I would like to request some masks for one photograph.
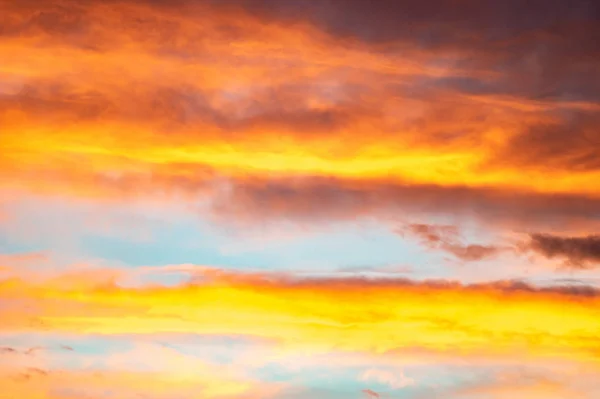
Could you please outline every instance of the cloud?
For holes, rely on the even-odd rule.
[[[412,224],[403,229],[398,230],[401,235],[405,231],[421,239],[428,248],[445,251],[463,261],[477,261],[492,257],[507,248],[502,247],[481,245],[477,244],[462,244],[462,238],[457,228],[452,226],[416,224]]]
[[[65,399],[73,397],[104,398],[115,396],[124,397],[139,397],[160,399],[188,397],[198,395],[208,398],[272,397],[286,384],[265,382],[255,379],[248,375],[247,370],[237,366],[211,362],[199,357],[155,344],[148,340],[130,341],[131,337],[124,337],[121,342],[126,346],[119,346],[115,352],[107,351],[106,342],[96,338],[93,352],[71,353],[67,359],[49,352],[42,363],[38,357],[16,358],[0,359],[0,379],[3,383],[3,392],[10,397],[24,397],[38,399],[54,398]],[[123,351],[123,347],[131,349]]]
[[[105,372],[61,370],[57,372],[48,372],[44,375],[33,372],[26,373],[25,378],[9,378],[5,375],[0,375],[2,379],[4,392],[9,393],[11,397],[25,397],[35,399],[41,399],[50,397],[58,399],[65,399],[73,397],[105,398],[107,392],[114,393],[120,396],[132,397],[136,395],[147,398],[172,398],[187,397],[200,394],[207,398],[223,398],[240,397],[244,395],[263,397],[270,397],[278,390],[268,384],[246,379],[233,379],[220,375],[215,371],[204,370],[202,374],[195,375],[196,379],[180,378],[176,376],[157,373],[140,373],[121,371],[117,369]]]
[[[580,0],[574,2],[558,1],[549,5],[540,0],[533,1],[525,5],[517,1],[509,1],[500,5],[492,1],[464,1],[465,9],[457,8],[454,2],[447,0],[436,1],[439,13],[432,15],[424,5],[415,0],[395,1],[383,1],[373,4],[363,0],[337,1],[315,4],[298,1],[282,3],[272,0],[240,1],[249,9],[275,19],[306,20],[335,37],[346,38],[378,50],[389,50],[397,46],[403,49],[419,49],[441,52],[452,51],[457,57],[456,64],[485,67],[498,71],[500,75],[491,81],[464,78],[453,82],[454,87],[479,92],[496,92],[525,95],[534,98],[578,97],[598,99],[598,88],[592,76],[597,76],[597,60],[589,57],[598,52],[598,44],[586,32],[599,32],[596,24],[598,8],[592,1]],[[586,82],[594,82],[586,88]],[[539,10],[545,5],[544,12]]]
[[[567,397],[584,399],[593,397],[593,389],[589,390],[579,388],[568,376],[553,375],[553,373],[543,374],[534,374],[510,372],[500,372],[495,374],[491,380],[485,380],[474,384],[463,386],[454,390],[454,392],[447,392],[449,398],[463,399],[472,398],[476,398],[484,396],[494,399],[507,399],[515,397],[515,395],[531,398],[554,398],[558,399]]]
[[[0,206],[0,218],[10,236],[34,248],[40,236],[65,238],[63,220],[37,219],[53,212],[44,205],[25,223],[36,228],[14,231],[8,197],[18,201],[36,194],[65,204],[174,202],[173,208],[190,210],[217,222],[254,225],[265,222],[291,222],[302,225],[372,218],[392,225],[409,215],[423,224],[410,226],[410,233],[428,245],[465,262],[492,258],[505,249],[498,244],[467,243],[457,231],[442,226],[476,222],[489,229],[531,234],[530,250],[548,258],[566,260],[571,268],[592,268],[598,261],[595,232],[600,228],[600,161],[597,155],[600,97],[598,5],[593,1],[505,1],[439,0],[433,5],[419,0],[379,0],[281,1],[267,0],[197,1],[184,0],[0,1]],[[565,285],[543,288],[508,280],[470,286],[456,281],[418,281],[394,278],[302,278],[292,272],[243,274],[215,268],[184,265],[135,272],[88,267],[44,274],[38,266],[50,264],[45,254],[25,253],[0,257],[0,299],[0,330],[17,334],[27,332],[139,337],[157,334],[243,334],[268,341],[284,352],[386,354],[422,351],[444,357],[534,358],[543,363],[554,357],[597,365],[600,326],[597,315],[599,296],[596,288]],[[123,364],[138,357],[150,365],[171,367],[179,373],[108,372],[98,376],[83,370],[63,373],[38,363],[0,377],[10,396],[40,399],[115,395],[129,397],[141,390],[151,398],[242,396],[264,397],[276,391],[242,375],[232,375],[168,351],[145,347],[118,360]],[[130,277],[169,271],[191,277],[188,282],[167,287],[125,284]],[[120,223],[104,220],[102,235],[123,240],[142,219],[119,217]],[[515,386],[527,397],[566,391],[529,383]],[[46,352],[27,357],[27,348],[8,344],[0,348],[5,357],[38,358]],[[368,377],[395,385],[404,384],[374,366]],[[497,386],[478,392],[499,397],[509,394]],[[49,234],[38,221],[52,221]]]
[[[369,398],[376,398],[376,399],[380,398],[380,394],[370,389],[366,389],[361,391],[366,394]]]
[[[400,389],[414,384],[416,382],[414,380],[404,375],[403,371],[399,371],[393,372],[388,370],[374,369],[368,369],[361,374],[359,378],[362,381],[367,382],[371,381],[386,385],[393,389]]]
[[[595,264],[600,262],[600,236],[596,235],[592,235],[579,237],[565,237],[548,234],[532,234],[530,242],[528,244],[529,249],[549,259],[561,258],[566,260],[566,266],[573,269],[585,269],[591,267]]]
[[[564,118],[533,126],[519,134],[512,137],[499,152],[492,162],[501,163],[509,163],[529,168],[533,168],[546,171],[558,169],[576,171],[592,171],[600,169],[600,157],[595,150],[600,146],[600,137],[597,133],[597,129],[600,124],[600,117],[598,112],[591,113],[569,112]]]
[[[53,349],[51,348],[43,347],[39,346],[24,348],[19,348],[3,346],[4,347],[0,347],[0,352],[10,354],[20,354],[29,356],[34,355],[41,351]],[[75,350],[71,347],[63,345],[60,345],[58,349],[70,351],[74,351]]]
[[[304,213],[352,218],[394,206],[394,212],[415,210],[455,213],[481,214],[483,218],[552,224],[597,223],[599,169],[593,153],[598,106],[597,46],[589,32],[597,29],[590,19],[595,7],[581,0],[575,6],[560,2],[544,7],[543,14],[513,2],[500,6],[491,1],[477,2],[459,13],[450,1],[439,1],[440,14],[430,15],[417,1],[371,3],[360,1],[314,3],[291,1],[178,2],[179,7],[158,1],[73,2],[53,0],[43,4],[6,2],[1,6],[5,19],[0,54],[10,54],[0,68],[0,122],[9,133],[0,137],[0,189],[108,200],[185,198],[188,202],[208,201],[227,212],[256,211],[287,217]],[[458,256],[481,256],[484,248],[472,248]],[[258,209],[259,196],[274,201]],[[323,204],[310,196],[323,195]]]
[[[48,255],[44,253],[40,252],[30,252],[28,253],[4,254],[0,254],[0,272],[13,272],[23,268],[39,265],[41,263],[46,263],[48,260]]]
[[[367,217],[378,217],[389,221],[404,215],[423,216],[448,216],[457,221],[472,220],[482,222],[490,226],[512,228],[526,232],[536,228],[547,231],[593,230],[600,226],[600,221],[597,216],[600,209],[600,201],[593,197],[570,195],[547,195],[536,193],[512,192],[495,189],[476,189],[463,186],[453,187],[442,187],[435,185],[407,184],[396,184],[384,181],[368,181],[327,178],[301,178],[295,179],[248,180],[232,184],[227,191],[217,194],[212,203],[213,211],[225,221],[229,218],[241,221],[250,221],[276,219],[303,221],[314,223],[326,220],[350,220]]]
[[[124,288],[117,285],[89,285],[85,279],[80,287],[71,279],[68,284],[31,284],[15,281],[5,281],[0,286],[0,296],[7,301],[21,301],[17,309],[30,308],[28,314],[2,308],[4,331],[49,331],[116,335],[127,334],[183,333],[233,335],[241,333],[275,342],[290,350],[331,350],[373,353],[408,350],[418,348],[440,353],[459,351],[464,354],[518,354],[537,357],[556,356],[566,359],[596,361],[597,334],[600,328],[595,312],[599,296],[593,288],[567,287],[538,288],[514,282],[467,285],[449,281],[413,281],[402,279],[332,278],[299,278],[292,275],[269,273],[246,274],[217,269],[208,269],[195,275],[194,282],[177,286]],[[42,323],[42,328],[32,324],[32,319]]]

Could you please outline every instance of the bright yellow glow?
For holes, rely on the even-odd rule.
[[[594,342],[600,331],[600,319],[596,316],[599,299],[548,292],[515,291],[497,286],[466,288],[454,285],[435,287],[424,284],[362,284],[334,280],[317,283],[288,283],[219,272],[209,285],[130,289],[113,286],[93,288],[91,280],[82,281],[77,289],[77,279],[36,286],[17,282],[5,282],[0,291],[2,296],[36,301],[40,309],[38,316],[45,330],[82,333],[123,334],[142,334],[170,332],[229,335],[240,333],[273,340],[289,348],[377,352],[417,348],[444,352],[555,356],[598,361],[598,354]],[[3,329],[27,329],[27,317],[5,311]]]

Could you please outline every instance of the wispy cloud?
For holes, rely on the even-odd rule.
[[[459,230],[454,226],[415,224],[411,224],[406,227],[398,231],[403,235],[405,231],[421,239],[427,248],[444,251],[463,261],[477,261],[492,257],[507,249],[507,247],[489,245],[473,244],[464,244]]]
[[[381,397],[380,394],[370,389],[366,389],[362,391],[365,394],[370,398],[375,398],[377,399]]]

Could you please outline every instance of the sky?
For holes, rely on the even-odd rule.
[[[600,395],[600,115],[600,5],[593,0],[418,0],[44,0],[0,1],[0,399],[343,399],[598,399]]]

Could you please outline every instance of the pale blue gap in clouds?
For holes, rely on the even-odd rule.
[[[415,273],[407,277],[444,277],[443,255],[425,251],[413,242],[401,238],[383,223],[327,223],[301,232],[292,225],[269,232],[259,228],[235,233],[183,209],[145,209],[131,205],[90,204],[81,202],[69,203],[43,198],[30,198],[10,207],[11,220],[0,227],[0,252],[7,253],[46,251],[60,259],[85,261],[89,259],[100,259],[130,267],[189,263],[239,269],[332,271],[348,268],[410,267]]]

